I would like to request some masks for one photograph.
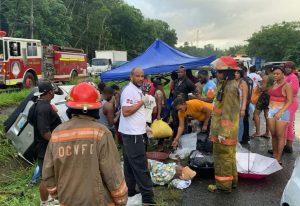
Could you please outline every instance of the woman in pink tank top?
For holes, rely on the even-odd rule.
[[[289,111],[288,109],[292,102],[293,97],[292,93],[292,89],[290,85],[285,82],[284,77],[284,67],[275,67],[273,71],[274,83],[272,87],[270,88],[268,93],[270,97],[268,117],[268,123],[272,138],[273,157],[281,164],[281,159],[283,150],[285,143],[285,131],[287,127],[290,117]]]
[[[290,116],[290,120],[287,127],[286,132],[286,138],[287,140],[286,145],[284,148],[284,152],[291,153],[292,153],[292,146],[295,135],[294,124],[295,118],[295,114],[298,107],[298,99],[297,97],[299,89],[299,82],[298,77],[294,74],[294,70],[296,66],[295,62],[289,61],[285,63],[285,78],[286,82],[290,84],[292,88],[293,96],[293,100],[291,105],[289,108]]]

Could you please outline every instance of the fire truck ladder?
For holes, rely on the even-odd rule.
[[[54,51],[52,45],[47,46],[43,47],[43,77],[51,80],[54,79],[55,72],[54,65]]]

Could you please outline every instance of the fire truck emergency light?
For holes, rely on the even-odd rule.
[[[0,31],[0,37],[5,37],[7,33],[4,31]]]

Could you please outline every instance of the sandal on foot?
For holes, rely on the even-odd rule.
[[[261,135],[262,138],[269,139],[272,137],[268,135],[263,134],[265,135]]]
[[[254,134],[250,136],[251,139],[258,138],[262,136],[260,135]]]

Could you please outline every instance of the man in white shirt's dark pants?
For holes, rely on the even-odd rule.
[[[149,171],[147,167],[147,161],[145,148],[143,134],[146,134],[146,115],[144,107],[149,101],[148,97],[144,96],[140,88],[143,84],[144,76],[144,71],[140,68],[135,68],[131,71],[130,82],[122,91],[120,100],[121,106],[121,113],[119,127],[119,131],[122,135],[123,145],[124,171],[125,178],[128,189],[128,197],[133,196],[137,193],[135,189],[137,184],[142,196],[143,205],[149,205],[154,204],[153,185]]]

